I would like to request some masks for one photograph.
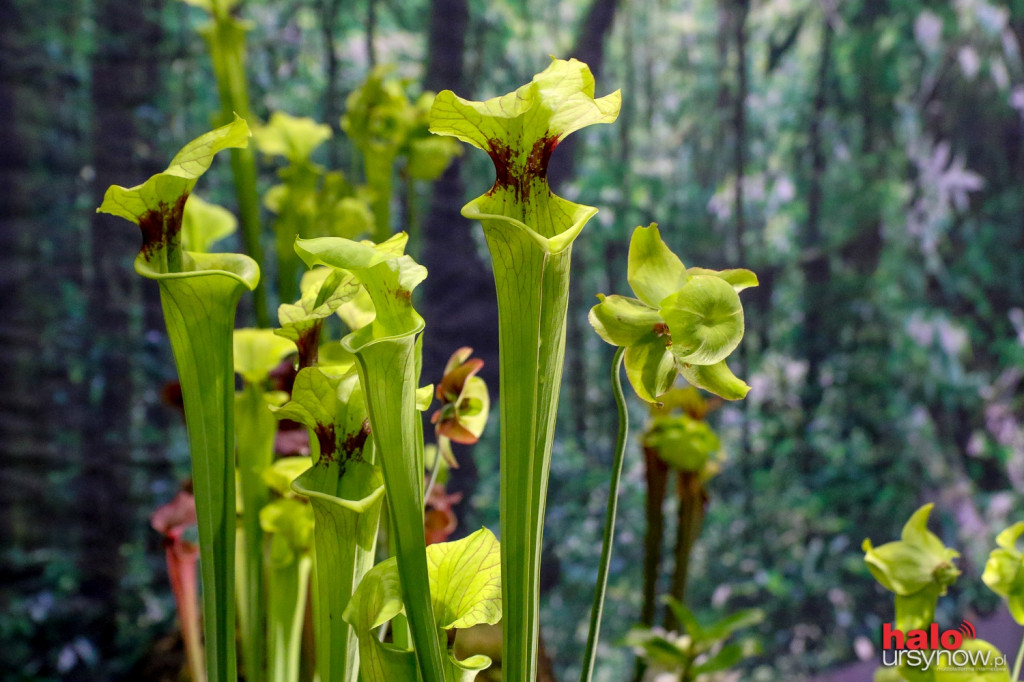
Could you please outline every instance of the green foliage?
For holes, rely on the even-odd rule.
[[[427,548],[428,574],[436,628],[440,630],[467,628],[480,624],[495,624],[501,619],[500,554],[498,540],[487,529],[482,529],[458,541],[435,544]],[[368,573],[354,595],[345,617],[358,632],[363,656],[363,675],[371,679],[394,679],[398,682],[414,682],[418,679],[410,652],[380,643],[374,630],[397,616],[403,609],[398,567],[393,558],[377,565]],[[445,681],[450,682],[470,682],[476,678],[476,674],[490,665],[490,659],[479,654],[459,661],[449,649],[445,661]]]
[[[759,624],[764,620],[764,613],[755,609],[740,611],[707,623],[701,623],[690,609],[670,596],[664,599],[683,627],[685,634],[667,633],[660,629],[634,628],[626,638],[626,643],[640,650],[655,675],[666,673],[673,675],[682,682],[687,682],[732,668],[745,658],[754,655],[758,649],[753,642],[726,643],[737,631]]]

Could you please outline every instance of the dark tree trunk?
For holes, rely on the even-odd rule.
[[[132,225],[109,215],[94,214],[91,222],[92,240],[91,285],[87,290],[87,316],[91,329],[89,417],[83,431],[82,466],[77,483],[79,525],[82,530],[79,564],[83,577],[81,592],[86,608],[83,624],[104,660],[111,658],[118,638],[115,612],[121,593],[121,577],[124,569],[121,548],[134,535],[130,475],[132,460],[131,412],[136,393],[132,357],[142,345],[141,304],[142,283],[130,266],[141,240]],[[96,21],[104,37],[92,65],[94,115],[93,120],[93,167],[95,171],[96,205],[109,184],[134,185],[159,169],[138,159],[138,151],[145,137],[138,131],[135,112],[150,101],[159,78],[155,56],[162,32],[147,16],[155,9],[152,1],[99,0],[95,3]],[[100,677],[107,679],[110,675],[99,670]]]
[[[583,21],[571,56],[587,64],[598,82],[597,97],[606,93],[599,80],[603,67],[605,48],[605,40],[612,27],[619,0],[594,0]],[[586,371],[583,354],[583,343],[567,343],[566,352],[567,387],[573,425],[573,435],[582,442],[586,436],[587,394]],[[584,270],[579,249],[574,254],[577,276],[570,279],[570,288],[568,308],[567,333],[568,339],[581,339],[590,333],[586,319],[587,302],[582,289],[580,273]],[[548,175],[552,190],[557,192],[564,183],[573,177],[577,159],[580,132],[565,139],[552,157]]]
[[[831,271],[829,258],[822,243],[821,218],[824,191],[825,155],[821,130],[826,107],[827,79],[831,58],[833,31],[828,19],[822,21],[823,34],[817,78],[817,86],[811,113],[808,142],[810,156],[809,185],[807,200],[807,217],[803,238],[804,253],[808,256],[803,262],[804,286],[804,325],[801,333],[804,355],[808,363],[806,380],[801,400],[804,423],[809,425],[823,395],[820,380],[821,367],[828,354],[830,336],[825,328],[825,316],[828,311],[828,287]],[[803,471],[808,472],[815,470],[813,449],[805,443],[801,466]],[[806,438],[806,426],[802,437]]]
[[[485,363],[481,376],[487,381],[493,401],[497,394],[498,359],[496,298],[494,282],[488,265],[480,256],[472,231],[478,228],[460,214],[465,197],[465,187],[461,178],[461,163],[457,158],[442,177],[434,183],[431,204],[423,222],[422,259],[430,274],[422,288],[424,294],[421,307],[425,320],[423,378],[425,382],[439,382],[447,358],[460,346],[470,346]],[[435,91],[450,89],[465,97],[472,97],[464,77],[463,60],[469,16],[468,0],[433,0],[429,30],[428,59],[424,82],[424,89]],[[456,447],[461,468],[454,471],[447,489],[469,496],[475,488],[478,476],[474,460]],[[488,453],[482,456],[494,457],[497,453]],[[487,187],[478,187],[479,194]]]

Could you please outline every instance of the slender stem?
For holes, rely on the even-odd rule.
[[[257,122],[251,110],[245,68],[245,28],[238,20],[223,14],[214,13],[212,23],[203,30],[209,49],[221,105],[221,118],[228,122],[235,112],[253,126]],[[241,235],[245,252],[253,258],[262,268],[264,263],[264,252],[261,240],[260,209],[255,154],[252,147],[231,150],[231,163],[241,222]],[[256,319],[259,327],[271,327],[265,284],[261,282],[253,292]]]
[[[432,491],[437,481],[439,474],[442,456],[439,450],[435,454],[435,459],[432,465],[427,484],[425,488],[424,499],[426,504],[429,500]]]
[[[1022,667],[1022,663],[1024,663],[1024,638],[1023,638],[1017,655],[1011,677],[1011,682],[1018,682],[1020,673]]]
[[[593,673],[609,572],[614,536],[619,490],[628,431],[628,414],[620,377],[624,348],[619,347],[613,359],[611,375],[612,389],[616,404],[619,426],[613,459],[611,483],[604,530],[602,550],[597,583],[591,614],[588,637],[581,676],[581,682],[590,682]]]

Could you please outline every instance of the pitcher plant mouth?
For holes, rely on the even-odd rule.
[[[550,199],[565,218],[562,222],[569,224],[567,228],[552,236],[544,236],[519,219],[502,214],[498,211],[501,207],[492,195],[486,194],[473,199],[462,208],[461,213],[465,218],[485,223],[489,221],[500,222],[522,231],[533,240],[544,253],[551,254],[561,253],[570,247],[589,221],[599,210],[595,207],[578,204],[552,194]]]
[[[162,281],[208,275],[220,275],[233,279],[250,291],[256,288],[260,280],[260,271],[256,262],[251,258],[242,254],[220,253],[202,253],[183,251],[183,266],[181,270],[173,272],[162,272],[141,254],[135,259],[134,268],[139,275],[153,280]]]

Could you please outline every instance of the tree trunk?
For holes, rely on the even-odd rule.
[[[817,88],[813,102],[808,137],[810,160],[809,188],[807,198],[807,218],[803,238],[804,252],[810,255],[803,263],[804,285],[804,323],[801,335],[808,367],[805,385],[801,397],[804,424],[809,424],[822,398],[820,376],[821,366],[827,356],[830,344],[828,332],[823,328],[828,305],[827,291],[831,268],[828,255],[823,249],[821,227],[825,157],[821,130],[826,106],[827,79],[831,58],[833,30],[826,16],[822,21],[823,35],[817,77]],[[805,444],[801,465],[803,472],[815,471],[813,452],[809,444]],[[806,428],[800,432],[806,434]]]
[[[465,187],[462,181],[460,160],[456,159],[439,180],[434,183],[431,205],[423,221],[422,259],[430,274],[422,287],[424,293],[420,306],[427,325],[423,345],[423,381],[438,382],[450,353],[462,346],[471,346],[485,364],[480,374],[487,382],[493,401],[497,395],[498,383],[497,319],[495,286],[489,267],[482,259],[472,232],[474,224],[462,217],[460,212],[465,198]],[[463,96],[471,96],[464,78],[463,60],[469,16],[468,0],[433,0],[429,30],[428,59],[424,82],[424,89],[435,91],[450,89]],[[475,488],[478,475],[474,459],[462,453],[460,446],[455,446],[460,465],[452,474],[448,489],[469,496]],[[478,187],[479,194],[487,187]]]
[[[121,548],[134,534],[130,495],[132,458],[131,415],[136,393],[132,358],[142,345],[141,282],[130,266],[141,239],[132,226],[113,216],[94,213],[91,222],[92,241],[91,284],[87,290],[87,318],[91,327],[89,418],[83,428],[82,467],[77,483],[79,525],[82,530],[79,563],[83,576],[81,593],[89,609],[83,623],[104,660],[111,658],[117,637],[116,611],[124,566]],[[95,173],[96,206],[109,184],[134,185],[158,170],[152,163],[141,163],[137,151],[144,139],[137,130],[135,112],[150,101],[159,77],[154,51],[161,38],[159,26],[146,19],[155,7],[147,1],[99,0],[95,3],[96,22],[104,38],[93,60],[93,166]]]

